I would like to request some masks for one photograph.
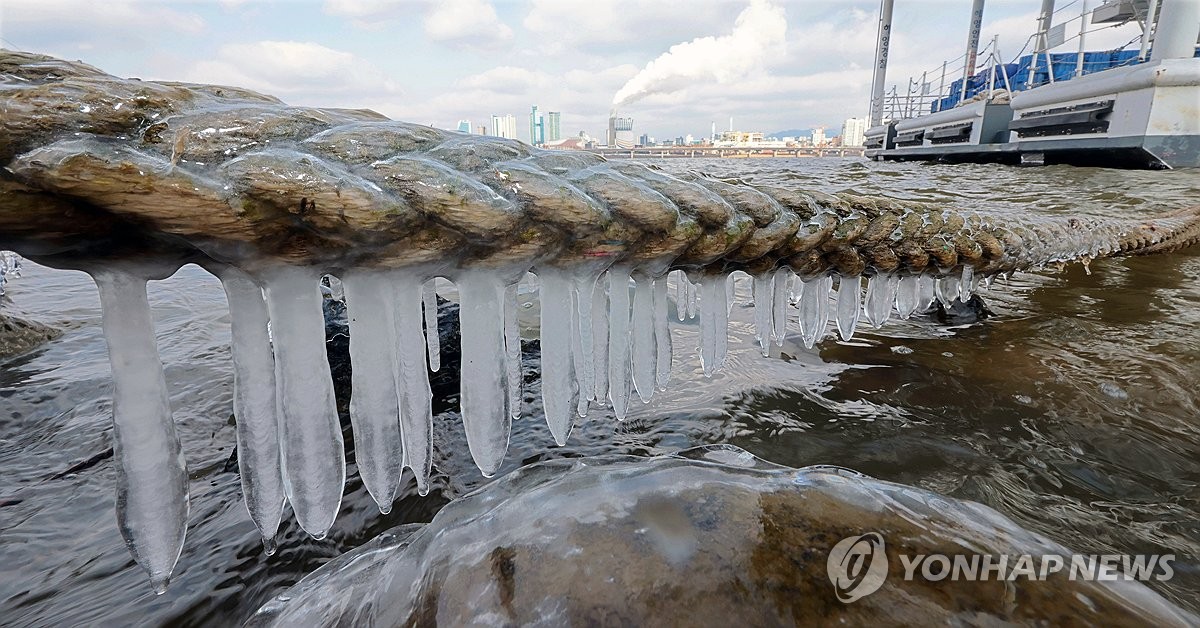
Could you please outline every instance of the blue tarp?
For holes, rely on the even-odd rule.
[[[1084,52],[1083,74],[1089,74],[1120,66],[1137,63],[1138,50]],[[1001,73],[1002,68],[1007,74],[1013,92],[1026,89],[1033,55],[1025,55],[1015,62],[996,66],[995,89],[1006,88]],[[1078,53],[1050,53],[1055,81],[1065,81],[1075,76]],[[959,104],[962,91],[963,78],[951,83],[949,95],[933,103],[931,113],[952,108]],[[988,90],[990,70],[985,70],[969,78],[966,93],[967,100]],[[1050,82],[1045,55],[1039,55],[1033,82],[1029,87],[1036,87]],[[1200,58],[1200,50],[1196,56]]]

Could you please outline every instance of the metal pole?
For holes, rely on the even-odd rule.
[[[882,125],[887,61],[888,57],[892,19],[893,0],[881,0],[880,18],[878,26],[876,58],[875,62],[872,89],[872,97],[870,111],[870,125],[873,127]]]
[[[1083,72],[1085,48],[1086,44],[1085,39],[1088,13],[1087,8],[1087,0],[1081,0],[1082,5],[1080,18],[1081,22],[1079,34],[1079,45],[1076,63],[1075,76],[1077,77],[1082,76]]]
[[[1171,58],[1193,58],[1198,34],[1200,32],[1200,0],[1162,0],[1162,6],[1157,23],[1151,55],[1153,61]]]
[[[945,91],[945,86],[947,67],[947,61],[943,62],[940,82],[937,96],[939,112],[941,109],[941,100]]]
[[[1032,87],[1038,65],[1038,55],[1047,51],[1048,43],[1047,34],[1052,24],[1055,0],[1043,0],[1038,20],[1038,31],[1035,37],[1035,47],[1031,59],[1031,66],[1028,72],[1026,84],[1026,88]]]
[[[1158,6],[1158,0],[1150,0],[1148,7],[1147,13],[1144,19],[1143,28],[1143,34],[1141,40],[1139,54],[1137,58],[1139,63],[1146,61],[1151,39],[1151,32],[1154,27]]]
[[[991,53],[989,57],[991,62],[989,68],[989,92],[988,94],[989,100],[994,96],[995,82],[996,66],[999,58],[997,50],[998,42],[998,35],[994,35]]]
[[[960,101],[966,99],[967,88],[969,79],[975,72],[984,5],[984,0],[973,0],[972,11],[967,43],[966,58],[964,69],[963,82],[960,95]]]

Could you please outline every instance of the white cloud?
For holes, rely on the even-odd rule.
[[[165,3],[148,4],[131,0],[113,0],[102,2],[91,0],[3,0],[0,4],[0,21],[4,28],[3,36],[15,45],[31,46],[65,55],[69,49],[86,50],[97,45],[133,46],[145,43],[157,33],[186,34],[198,34],[205,30],[206,22],[196,13],[179,10]]]
[[[434,41],[472,48],[493,48],[501,46],[511,41],[513,37],[512,29],[501,22],[492,4],[485,0],[443,0],[437,4],[435,8],[427,14],[424,20],[424,29],[427,36]]]
[[[658,0],[531,0],[523,27],[537,37],[537,46],[545,53],[559,54],[565,51],[580,51],[594,54],[662,49],[674,42],[691,38],[699,33],[722,32],[729,30],[735,16],[744,7],[744,3],[716,2],[697,2],[675,3]]]
[[[228,44],[219,49],[217,58],[196,63],[186,74],[187,80],[241,86],[278,96],[296,104],[355,106],[353,100],[400,93],[399,85],[368,62],[351,53],[335,50],[312,42],[278,41],[261,41],[252,43]]]

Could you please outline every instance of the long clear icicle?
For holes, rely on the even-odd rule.
[[[572,322],[571,278],[566,273],[551,269],[538,271],[540,287],[541,322],[540,329],[541,361],[541,388],[545,417],[551,433],[558,445],[565,445],[573,426],[576,409],[573,400],[574,377],[571,351],[572,339],[575,335]]]
[[[344,275],[341,283],[345,294],[349,332],[349,350],[352,368],[352,392],[349,409],[353,430],[357,468],[364,485],[383,514],[389,513],[401,478],[403,443],[401,437],[399,397],[397,393],[393,311],[387,279],[378,272],[352,272]]]
[[[901,319],[906,320],[917,310],[920,298],[920,281],[918,276],[914,275],[905,275],[899,281],[897,290],[896,303],[898,312]]]
[[[828,293],[820,294],[819,285],[820,279],[814,279],[810,281],[799,281],[802,287],[799,304],[799,314],[798,319],[801,331],[801,336],[805,347],[811,349],[819,338],[818,330],[820,326],[821,301],[828,298]]]
[[[189,510],[188,475],[173,420],[146,290],[146,279],[117,271],[103,271],[93,275],[99,290],[104,334],[108,347],[114,386],[113,396],[114,455],[116,460],[117,506],[118,526],[137,563],[146,570],[156,593],[163,593],[182,550]]]
[[[918,277],[918,287],[919,291],[918,306],[918,311],[926,311],[933,305],[936,300],[936,280],[931,274],[923,274]]]
[[[959,295],[959,286],[958,277],[951,275],[936,278],[935,289],[935,294],[938,301],[946,308],[950,308]]]
[[[634,387],[643,403],[647,403],[652,399],[655,389],[657,363],[656,354],[657,348],[654,337],[655,328],[654,309],[654,291],[653,278],[639,274],[635,279],[635,284],[632,311],[632,378]]]
[[[961,276],[958,287],[958,295],[960,300],[965,303],[971,299],[975,286],[974,268],[969,265],[964,265],[961,272]]]
[[[510,416],[515,419],[520,416],[523,398],[523,373],[521,361],[521,343],[520,328],[518,322],[518,296],[519,282],[506,287],[504,295],[503,318],[504,322],[505,376],[508,404]]]
[[[629,291],[630,272],[628,268],[615,267],[609,269],[609,343],[608,350],[609,354],[608,369],[609,395],[616,418],[621,421],[626,417],[630,392],[630,369],[631,365],[630,350],[630,298]]]
[[[687,317],[687,306],[688,292],[686,274],[679,270],[671,271],[675,276],[675,302],[677,319],[682,323]]]
[[[577,412],[581,417],[586,416],[589,401],[595,399],[594,351],[592,322],[593,296],[597,277],[593,273],[575,276],[572,290],[573,308],[572,313],[575,318],[575,324],[571,334],[575,337],[572,345],[578,397]]]
[[[892,275],[879,275],[872,276],[868,282],[865,304],[865,311],[867,319],[876,329],[880,328],[890,317],[892,307],[895,300],[895,279]]]
[[[610,336],[609,321],[609,280],[606,272],[595,282],[592,302],[593,354],[594,390],[594,399],[601,406],[607,405],[609,394],[609,340]]]
[[[656,384],[659,390],[665,390],[670,380],[672,364],[672,339],[667,315],[668,311],[667,276],[663,275],[654,280],[653,295],[653,303],[654,333],[656,348]]]
[[[322,539],[333,524],[340,506],[345,478],[344,446],[324,339],[325,334],[320,291],[315,270],[287,267],[270,272],[264,279],[273,333],[277,380],[277,393],[281,410],[280,423],[285,488],[300,526],[315,538]]]
[[[847,342],[853,337],[859,318],[861,309],[861,279],[859,275],[849,276],[840,276],[837,298],[836,322],[840,337]]]
[[[726,302],[726,287],[724,279],[716,275],[705,276],[700,285],[701,298],[700,309],[701,326],[700,341],[700,352],[702,368],[705,376],[710,377],[723,367],[727,349],[727,328],[728,310]]]
[[[460,295],[461,365],[461,379],[460,406],[469,449],[475,462],[485,477],[492,477],[499,470],[508,446],[511,422],[506,393],[504,321],[504,281],[492,270],[465,270],[456,278]]]
[[[769,356],[772,333],[771,323],[772,319],[772,293],[771,289],[772,281],[772,275],[765,272],[754,276],[752,285],[754,305],[755,338],[764,357]]]
[[[428,482],[432,463],[432,398],[427,365],[428,348],[427,339],[422,333],[423,292],[420,277],[397,270],[393,278],[393,323],[397,361],[396,380],[400,411],[400,422],[405,464],[413,471],[419,494],[423,496],[429,492]],[[504,362],[504,355],[496,355],[497,369]]]
[[[816,334],[816,340],[819,341],[825,337],[828,327],[831,311],[831,295],[833,279],[831,275],[826,275],[817,279],[811,284],[816,286],[820,297],[818,301],[818,314]]]
[[[438,306],[436,290],[436,279],[431,279],[424,284],[422,293],[423,303],[424,324],[428,357],[429,371],[436,372],[440,370],[440,341],[438,323]]]
[[[772,337],[776,346],[783,346],[787,333],[787,310],[791,280],[793,273],[789,268],[780,268],[775,271],[772,280]]]
[[[227,267],[219,272],[230,310],[231,350],[234,375],[234,407],[239,474],[245,503],[252,520],[260,532],[268,555],[275,552],[275,539],[286,502],[282,473],[273,353],[267,331],[269,317],[261,286],[239,268]]]

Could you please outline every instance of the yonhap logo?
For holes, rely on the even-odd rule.
[[[876,591],[881,587],[888,574],[888,566],[883,536],[876,532],[869,532],[858,536],[849,537],[837,543],[830,552],[827,562],[827,571],[839,600],[844,603],[851,603]]]

